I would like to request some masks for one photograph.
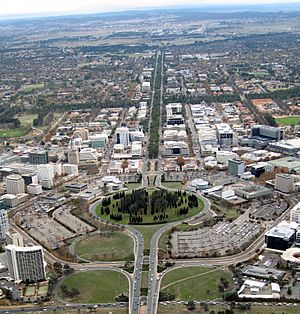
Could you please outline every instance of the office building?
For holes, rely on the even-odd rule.
[[[21,174],[22,177],[24,181],[26,186],[30,185],[31,184],[37,184],[38,182],[38,177],[36,173],[27,173],[25,174]]]
[[[35,184],[33,183],[27,186],[27,190],[28,194],[37,195],[42,193],[42,185],[38,184]]]
[[[243,161],[239,159],[233,158],[235,159],[229,159],[228,162],[228,174],[235,176],[238,176],[243,174],[245,170],[245,165]]]
[[[267,247],[268,248],[277,250],[281,250],[283,251],[289,248],[294,244],[296,235],[296,230],[294,225],[286,222],[281,222],[280,224],[274,227],[265,234],[265,243]]]
[[[225,123],[218,123],[220,124],[216,124],[216,132],[219,144],[220,145],[232,145],[233,143],[233,132],[229,124]]]
[[[64,174],[68,175],[72,175],[77,176],[78,174],[78,167],[77,165],[69,164],[64,164],[62,170]]]
[[[120,144],[124,145],[125,150],[130,144],[130,133],[128,127],[120,127],[116,129],[116,137],[115,142],[116,144]]]
[[[145,93],[150,92],[151,90],[151,83],[146,81],[145,80],[142,84],[142,92]]]
[[[29,153],[29,163],[32,164],[47,164],[49,162],[48,153],[47,151],[43,150],[34,150],[30,152]]]
[[[78,165],[79,163],[79,153],[78,149],[72,149],[68,151],[68,163],[71,164]]]
[[[1,241],[5,240],[9,225],[8,220],[8,215],[6,210],[4,209],[0,209],[0,241]]]
[[[283,174],[278,174],[276,175],[275,184],[275,189],[281,192],[285,193],[289,193],[293,192],[294,184],[294,177],[291,175],[281,173]]]
[[[167,117],[180,114],[181,116],[182,112],[182,104],[180,103],[171,103],[166,105],[166,111]]]
[[[293,222],[294,222],[300,225],[300,201],[298,204],[291,209],[290,216],[290,221]]]
[[[25,193],[25,183],[23,178],[19,175],[8,175],[6,179],[6,186],[7,194],[11,194],[16,195],[21,193]]]
[[[38,181],[40,182],[44,180],[53,180],[55,175],[53,165],[51,164],[46,164],[44,165],[39,165],[37,166],[38,176]]]
[[[264,125],[258,125],[252,127],[251,132],[248,138],[243,138],[239,140],[239,144],[243,146],[249,146],[253,147],[260,148],[260,149],[265,148],[270,145],[270,146],[277,142],[282,140],[284,135],[284,134],[283,130],[277,127],[275,127]]]
[[[8,245],[5,247],[7,264],[10,278],[16,282],[35,282],[43,280],[46,278],[44,257],[43,254],[43,250],[41,246],[23,247],[12,245]]]
[[[251,134],[250,137],[252,138],[263,139],[267,139],[275,141],[279,141],[283,139],[283,130],[277,127],[275,127],[264,125],[256,125],[258,126],[253,126],[251,130]]]
[[[89,137],[89,138],[91,142],[91,147],[95,149],[100,148],[105,148],[108,142],[108,135],[106,134],[96,134],[98,135],[93,135]]]
[[[20,233],[16,232],[12,232],[8,231],[5,236],[6,236],[6,241],[5,241],[7,245],[12,244],[16,246],[20,246],[23,247],[24,245],[24,240]]]

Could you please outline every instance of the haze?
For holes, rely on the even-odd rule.
[[[216,5],[220,4],[224,5],[228,5],[228,1],[222,0],[209,0],[199,1],[192,0],[188,1],[178,0],[142,0],[144,1],[136,0],[112,0],[107,2],[96,0],[88,0],[84,1],[80,0],[42,0],[44,1],[36,0],[13,0],[8,2],[7,2],[0,4],[0,16],[42,14],[54,14],[77,13],[107,12],[111,11],[131,9],[138,9],[150,7],[175,6],[176,5]],[[229,4],[231,5],[254,4],[260,4],[264,3],[269,4],[283,3],[285,1],[279,0],[269,0],[263,1],[253,0],[231,0]],[[300,0],[289,0],[288,3],[298,3]]]

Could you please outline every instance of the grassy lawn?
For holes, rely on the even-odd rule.
[[[19,128],[15,129],[0,129],[0,138],[12,138],[25,136],[28,132],[29,130],[26,128]]]
[[[22,87],[22,91],[26,93],[30,93],[34,91],[34,90],[41,89],[44,87],[44,84],[28,84],[30,85],[25,85]]]
[[[61,283],[65,285],[69,288],[75,288],[79,290],[80,294],[78,298],[71,300],[71,302],[76,303],[102,303],[115,302],[115,297],[120,294],[128,292],[128,281],[126,277],[121,273],[107,270],[103,271],[87,271],[75,273],[69,276]]]
[[[167,188],[179,190],[183,189],[186,186],[184,185],[180,182],[174,181],[165,181],[167,182],[162,182],[162,185],[166,187]]]
[[[229,286],[226,291],[229,291],[233,289],[234,285],[233,281],[230,275],[217,269],[205,267],[182,267],[166,274],[163,278],[161,286],[161,291],[170,293],[175,294],[177,300],[182,300],[186,301],[191,300],[212,300],[220,297],[224,294],[218,290],[218,286],[220,278],[223,277],[229,281]]]
[[[214,311],[216,313],[223,311],[230,308],[228,305],[209,305],[209,310],[205,312],[201,306],[197,305],[195,311],[188,311],[185,305],[174,305],[166,305],[168,306],[159,305],[158,310],[158,314],[177,314],[190,313],[188,314],[204,313],[208,314],[210,311]],[[299,307],[287,306],[275,306],[271,304],[269,306],[252,306],[251,309],[246,311],[235,308],[234,311],[235,314],[272,314],[270,313],[277,314],[283,314],[281,313],[289,314],[293,314],[298,313]]]
[[[300,123],[300,116],[298,115],[293,115],[295,116],[291,116],[276,118],[276,122],[281,126],[282,126],[299,125]]]
[[[141,185],[142,184],[137,182],[135,183],[126,183],[125,186],[126,187],[129,189],[136,189],[140,187]]]
[[[94,261],[122,261],[126,259],[129,255],[133,254],[133,248],[134,244],[133,239],[129,236],[123,233],[119,232],[114,232],[101,235],[100,234],[96,234],[86,237],[77,243],[75,247],[75,251],[77,255],[83,258]]]
[[[71,307],[66,307],[65,311],[64,309],[52,311],[48,309],[46,313],[55,314],[79,314],[77,313],[84,314],[91,313],[91,310],[87,309],[82,309],[81,307],[80,311]],[[106,314],[110,313],[115,314],[128,314],[128,308],[124,307],[125,308],[108,308],[110,307],[103,308],[99,308],[99,306],[95,312],[95,313],[102,314]],[[32,312],[33,311],[28,312],[25,310],[23,311],[22,309],[22,313],[29,313],[33,314],[44,313],[46,312],[42,311]]]
[[[143,271],[142,274],[142,283],[141,287],[143,288],[147,288],[148,286],[148,271]]]
[[[151,198],[151,194],[157,192],[157,190],[149,191],[149,196],[148,201],[147,214],[143,213],[141,208],[138,208],[139,213],[137,215],[144,220],[139,224],[151,224],[171,222],[182,220],[189,218],[195,215],[201,211],[204,205],[203,200],[198,197],[198,206],[188,207],[188,200],[189,194],[187,193],[177,198],[177,206],[173,207],[166,207],[163,211],[159,211],[158,213],[151,214],[150,202]],[[108,207],[109,208],[109,212],[108,216],[105,212],[101,212],[102,204],[99,204],[96,210],[97,215],[105,220],[112,221],[122,224],[129,224],[130,215],[128,212],[124,213],[119,213],[117,208],[121,206],[121,200],[110,197],[111,203]],[[122,220],[115,220],[110,217],[111,214],[117,215],[117,214],[121,215]],[[178,214],[179,210],[184,208],[188,208],[188,214]],[[161,220],[155,220],[154,217],[158,217],[162,213],[167,216]],[[175,195],[178,192],[171,192],[163,191],[163,193]],[[179,204],[180,198],[182,198],[183,202],[180,206]],[[125,195],[130,195],[131,191]],[[136,202],[133,204],[136,205]]]
[[[134,226],[134,228],[141,232],[144,238],[144,248],[145,250],[149,250],[150,248],[150,241],[155,232],[163,226],[163,224],[159,224],[161,225],[157,225],[153,226],[152,225],[140,226]]]
[[[37,118],[37,114],[30,114],[26,115],[16,116],[16,118],[18,118],[20,120],[21,124],[22,127],[26,127],[34,125],[33,124],[33,120]]]

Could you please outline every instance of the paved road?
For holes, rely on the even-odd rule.
[[[167,224],[155,232],[151,239],[150,244],[149,267],[148,287],[147,310],[147,314],[152,314],[157,313],[158,300],[159,294],[159,288],[160,282],[159,277],[157,273],[158,259],[158,253],[157,255],[158,248],[158,242],[161,235],[173,227],[182,224],[182,221],[178,221],[176,222]],[[206,199],[204,199],[204,207],[202,211],[198,214],[189,219],[199,219],[209,213],[210,209],[210,202]]]

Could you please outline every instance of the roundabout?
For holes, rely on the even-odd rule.
[[[142,190],[134,190],[129,193],[121,192],[105,198],[102,201],[96,208],[96,214],[103,220],[115,223],[129,225],[127,224],[137,225],[150,224],[148,225],[158,224],[162,224],[184,220],[200,213],[204,206],[203,200],[193,194],[181,191],[172,192],[162,189],[144,189]]]

